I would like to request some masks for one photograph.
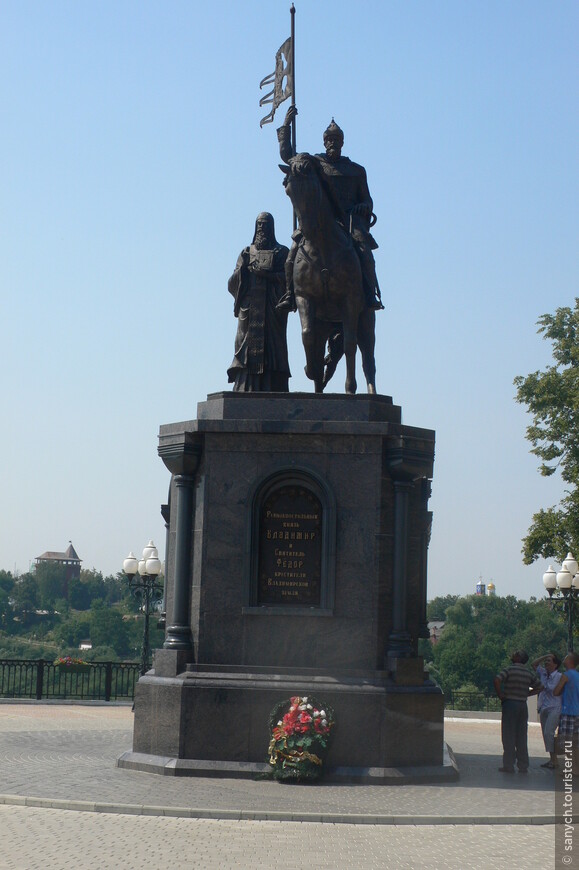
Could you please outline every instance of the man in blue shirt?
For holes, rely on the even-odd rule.
[[[564,747],[572,744],[572,767],[574,776],[579,776],[579,754],[578,750],[579,732],[579,673],[576,669],[579,662],[579,656],[573,652],[569,652],[563,663],[566,670],[552,693],[556,696],[562,695],[561,715],[558,733],[562,739]],[[565,769],[569,766],[566,760]]]

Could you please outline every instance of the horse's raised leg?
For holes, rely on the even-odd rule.
[[[333,326],[327,341],[328,348],[328,352],[324,360],[325,367],[323,385],[325,389],[334,374],[338,364],[344,353],[343,346],[343,333],[341,323]]]

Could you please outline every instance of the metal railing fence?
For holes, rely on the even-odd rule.
[[[135,686],[139,676],[140,664],[136,662],[95,662],[80,666],[60,666],[49,660],[0,659],[0,697],[31,699],[76,699],[114,701],[119,699],[134,700]]]
[[[500,712],[501,708],[501,704],[499,698],[494,694],[488,694],[482,691],[474,692],[455,691],[451,690],[445,694],[445,708],[449,710],[481,711],[492,712]]]
[[[79,667],[55,665],[52,660],[0,659],[0,697],[31,699],[75,699],[111,701],[120,699],[133,700],[140,669],[140,662],[93,662]],[[499,699],[482,691],[476,692],[451,691],[445,693],[445,709],[450,710],[459,710],[497,712],[501,710]]]

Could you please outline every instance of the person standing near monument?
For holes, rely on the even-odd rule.
[[[240,253],[233,275],[228,282],[228,289],[234,298],[234,314],[238,321],[234,358],[228,370],[228,381],[234,384],[233,390],[239,392],[288,392],[288,382],[291,375],[289,367],[286,332],[287,326],[287,312],[277,308],[285,289],[285,263],[289,248],[278,244],[275,238],[274,219],[270,213],[264,212],[257,216],[253,242]]]
[[[579,664],[579,655],[573,652],[569,652],[563,662],[565,670],[553,692],[555,696],[562,696],[561,714],[559,724],[558,735],[563,741],[572,743],[572,773],[574,777],[579,776],[579,751],[578,747],[579,737],[579,673],[576,669]]]
[[[370,232],[373,204],[368,187],[365,168],[341,154],[344,141],[343,132],[333,119],[323,135],[325,154],[316,154],[327,189],[333,201],[337,219],[351,235],[361,263],[366,307],[375,310],[383,309],[372,251],[378,247]],[[286,263],[287,291],[279,305],[281,310],[296,310],[296,305],[293,290],[293,265],[302,234],[297,230],[293,235],[293,243]],[[287,164],[293,155],[291,143],[291,123],[297,114],[297,108],[290,105],[283,124],[277,131],[281,159]]]
[[[529,657],[525,650],[516,650],[511,657],[511,665],[503,669],[494,679],[495,690],[502,703],[501,730],[503,749],[503,763],[499,771],[505,773],[514,773],[515,758],[520,773],[527,773],[529,765],[527,734],[528,730],[528,714],[527,699],[529,695],[535,694],[541,689],[541,682],[537,675],[530,672],[526,666]]]
[[[555,653],[548,653],[533,661],[531,665],[538,675],[543,687],[538,698],[538,710],[545,748],[551,759],[540,766],[550,769],[555,769],[558,765],[555,749],[555,734],[559,723],[561,708],[561,698],[553,694],[554,690],[562,676],[558,669],[562,662]]]

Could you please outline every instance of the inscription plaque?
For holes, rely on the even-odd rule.
[[[322,519],[322,505],[317,496],[305,487],[289,483],[276,489],[262,502],[259,520],[259,558],[257,605],[320,606],[321,595]]]

